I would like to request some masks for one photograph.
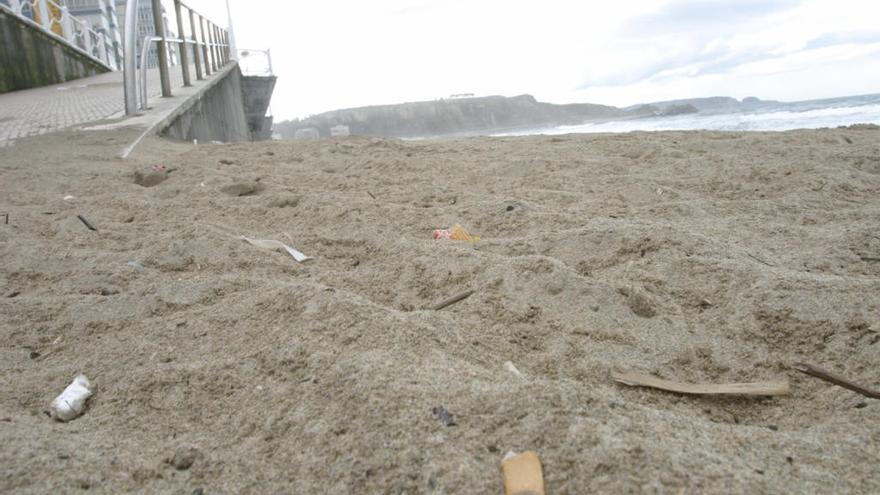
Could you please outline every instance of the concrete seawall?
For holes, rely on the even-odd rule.
[[[56,39],[5,10],[0,9],[0,93],[39,87],[55,84],[107,72],[109,70],[97,63],[84,54]]]
[[[242,93],[249,131],[252,140],[256,141],[270,139],[273,121],[272,117],[266,117],[267,112],[277,78],[273,76],[244,76],[242,80]]]
[[[159,126],[159,135],[181,140],[236,142],[265,140],[271,136],[272,118],[265,116],[269,104],[276,80],[275,76],[263,77],[243,77],[238,65],[233,65],[217,76],[215,81],[205,89],[181,104],[177,110]]]
[[[243,100],[241,71],[235,64],[224,74],[219,75],[216,82],[194,98],[191,103],[184,104],[178,114],[172,117],[169,124],[160,130],[160,135],[186,141],[198,140],[205,142],[209,141],[240,142],[251,140]]]

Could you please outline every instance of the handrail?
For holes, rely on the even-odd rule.
[[[241,66],[243,75],[266,75],[271,76],[274,74],[272,65],[271,52],[269,49],[239,49],[235,52],[238,56],[239,63]],[[258,53],[265,55],[267,66],[265,69],[258,71],[251,70],[248,63],[245,62],[252,53]]]
[[[117,58],[118,54],[117,48],[109,39],[106,33],[99,33],[91,28],[89,23],[71,14],[66,6],[60,4],[53,0],[10,0],[0,4],[0,8],[7,10],[20,19],[41,29],[46,34],[62,42],[110,70],[118,70]],[[25,14],[26,8],[31,15]]]
[[[196,78],[200,80],[223,67],[230,59],[229,32],[219,27],[180,0],[174,0],[174,9],[177,20],[178,38],[169,38],[165,36],[161,8],[160,1],[153,0],[153,17],[156,35],[146,37],[142,46],[141,69],[140,108],[145,109],[147,105],[146,76],[146,54],[154,41],[159,43],[159,69],[162,82],[163,96],[172,96],[170,81],[168,77],[167,43],[176,43],[181,46],[180,57],[184,86],[191,85],[189,69],[189,57],[185,45],[193,45],[193,61],[196,65]],[[125,111],[126,115],[135,115],[139,107],[136,57],[138,0],[127,0],[124,36],[124,81]],[[186,26],[183,20],[183,8],[187,10],[189,17],[189,36],[184,32]]]
[[[162,41],[163,37],[151,36],[147,36],[143,39],[141,55],[141,62],[138,82],[141,98],[139,107],[142,111],[148,109],[147,70],[148,66],[147,62],[151,43]],[[191,44],[195,44],[195,41],[176,38],[164,38],[165,43],[174,43],[182,45]]]

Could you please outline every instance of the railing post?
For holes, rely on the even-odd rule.
[[[61,10],[62,12],[62,18],[61,22],[62,26],[63,36],[69,43],[73,44],[74,35],[73,22],[67,6],[62,6]]]
[[[203,79],[201,63],[201,54],[200,56],[201,49],[198,41],[195,20],[195,15],[192,9],[188,8],[192,42],[193,40],[193,47],[192,51],[194,58],[194,63],[197,81]]]
[[[227,63],[229,63],[232,58],[230,50],[230,40],[229,35],[230,37],[229,31],[224,31],[224,36],[223,34],[225,47],[224,53],[225,51],[225,58]]]
[[[101,41],[103,49],[103,52],[109,66],[114,70],[118,70],[118,66],[112,50],[113,50],[113,44],[111,39],[105,34],[101,34]]]
[[[140,83],[140,108],[144,110],[148,109],[147,69],[149,65],[146,63],[153,41],[159,40],[159,38],[152,36],[146,36],[142,43],[140,59],[141,60],[139,81]]]
[[[84,49],[89,55],[94,56],[93,49],[93,42],[90,30],[86,27],[80,25],[82,29]]]
[[[115,6],[115,0],[107,1],[105,7],[108,20],[108,25],[109,31],[107,35],[109,39],[106,41],[108,44],[108,50],[112,50],[112,56],[114,60],[114,69],[119,70],[122,64],[119,51],[120,35],[118,23],[118,19]]]
[[[157,37],[162,38],[158,42],[158,46],[157,50],[161,84],[162,96],[167,97],[172,96],[170,82],[168,63],[167,43],[166,38],[162,14],[162,9],[161,0],[152,0],[152,11],[155,32]]]
[[[228,53],[226,53],[226,32],[222,29],[218,28],[220,31],[220,44],[224,46],[220,46],[220,60],[222,60],[224,65],[229,64],[229,57],[227,57]]]
[[[112,66],[111,62],[110,62],[106,48],[105,38],[103,34],[99,34],[98,37],[97,49],[98,51],[98,58],[104,60],[108,66]]]
[[[180,0],[174,0],[175,14],[176,14],[178,30],[178,38],[184,42],[179,45],[180,61],[182,68],[183,80],[184,86],[191,86],[187,48],[186,39],[184,32],[184,25],[182,16],[182,12]]]
[[[215,49],[217,53],[218,68],[222,68],[225,65],[223,61],[222,54],[222,49],[221,44],[222,42],[220,38],[220,28],[214,24],[215,42]]]
[[[123,49],[124,53],[123,62],[124,93],[125,111],[126,115],[134,115],[137,111],[137,91],[136,70],[137,52],[136,48],[137,44],[137,20],[138,0],[127,0],[125,15]],[[142,64],[147,63],[143,59]]]
[[[208,49],[210,57],[210,64],[212,73],[217,71],[216,62],[214,54],[213,35],[212,25],[210,21],[206,21],[207,39]]]
[[[206,55],[206,62],[208,69],[208,73],[212,73],[215,72],[212,55],[211,36],[210,21],[205,20],[204,25],[205,30],[204,33],[204,39]]]
[[[204,56],[203,59],[205,70],[206,75],[210,75],[212,73],[210,65],[208,49],[208,39],[206,35],[205,28],[205,22],[203,16],[199,15],[199,19],[202,43],[201,48]]]
[[[47,0],[36,0],[36,9],[39,15],[39,20],[44,29],[51,32],[52,18],[50,10],[49,11]]]
[[[216,54],[216,39],[215,34],[212,23],[208,20],[208,35],[211,57],[211,61],[212,71],[216,72],[218,69]]]
[[[220,62],[220,59],[217,55],[217,28],[212,21],[211,23],[208,24],[208,35],[211,39],[211,63],[214,67],[214,71],[218,71],[223,66]]]

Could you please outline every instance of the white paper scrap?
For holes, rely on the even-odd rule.
[[[50,416],[54,419],[64,422],[71,420],[82,414],[85,408],[85,402],[92,394],[92,387],[90,382],[86,376],[81,374],[76,377],[71,384],[67,386],[61,394],[53,400],[50,406]]]
[[[241,235],[239,238],[259,248],[279,251],[283,252],[285,251],[293,257],[298,262],[302,262],[313,258],[308,256],[307,256],[293,248],[277,240],[273,240],[251,239]]]

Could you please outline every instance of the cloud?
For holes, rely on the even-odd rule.
[[[845,44],[865,44],[880,43],[880,32],[859,31],[855,32],[827,33],[810,40],[805,45],[804,49],[814,49]]]
[[[740,65],[780,56],[770,46],[757,46],[746,48],[734,44],[735,39],[744,33],[765,27],[771,16],[795,9],[802,4],[804,0],[779,0],[772,2],[761,0],[740,0],[736,2],[717,0],[675,0],[650,13],[633,18],[622,26],[608,50],[621,53],[622,64],[610,64],[603,70],[586,78],[577,86],[578,90],[599,86],[634,84],[648,79],[681,73],[691,76],[724,73]]]
[[[665,72],[680,68],[721,60],[729,54],[730,50],[725,46],[691,46],[674,50],[661,51],[648,55],[650,48],[640,56],[636,54],[627,58],[635,63],[622,67],[599,73],[585,81],[578,89],[582,89],[594,86],[609,86],[626,85],[659,76]]]
[[[804,0],[738,0],[734,2],[727,0],[677,0],[666,5],[657,11],[643,16],[636,17],[625,26],[624,31],[637,34],[680,34],[685,31],[693,35],[717,35],[720,27],[724,33],[737,30],[741,24],[751,23],[764,17],[797,7],[802,4]]]

